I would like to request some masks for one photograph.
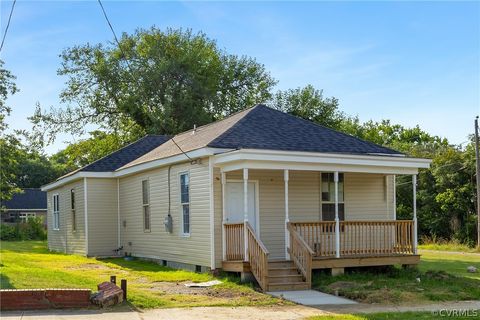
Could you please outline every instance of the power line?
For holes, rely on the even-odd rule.
[[[105,9],[101,1],[102,0],[98,0],[98,2],[100,6],[107,23],[112,33],[120,51],[126,63],[128,68],[131,69],[130,66],[128,59],[126,57],[125,53],[122,48],[115,31],[109,19]],[[174,139],[173,135],[171,139],[171,140],[177,147],[189,160],[193,161],[193,160],[177,143]],[[166,132],[165,128],[163,128],[165,132]],[[133,81],[135,81],[135,78],[134,80],[132,76]]]
[[[2,41],[0,45],[0,52],[2,51],[4,44],[5,39],[9,28],[12,16],[16,2],[16,0],[14,0],[12,4],[12,5],[9,16],[5,31],[3,35]]]

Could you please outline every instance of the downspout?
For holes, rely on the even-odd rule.
[[[117,238],[118,243],[117,244],[117,248],[120,248],[121,246],[121,223],[120,204],[120,187],[119,178],[117,178],[117,224],[118,222],[117,230],[117,234],[118,240]]]

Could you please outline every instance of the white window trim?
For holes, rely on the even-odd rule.
[[[191,178],[190,171],[186,170],[188,171],[183,171],[178,173],[179,191],[178,195],[179,197],[179,205],[180,219],[181,223],[180,224],[180,231],[179,233],[181,237],[187,238],[191,236],[191,231],[192,233],[191,226],[192,228],[191,217],[191,198],[190,194],[191,188]],[[189,232],[187,233],[184,232],[184,228],[183,205],[188,203],[182,203],[181,194],[182,190],[181,189],[181,176],[186,174],[187,176],[188,174],[189,182],[188,188],[188,192],[189,200],[188,198],[189,212]]]
[[[142,198],[142,208],[143,232],[146,233],[151,233],[151,223],[152,223],[151,219],[151,215],[150,196],[150,179],[148,178],[146,178],[141,180]],[[144,193],[143,186],[143,182],[146,181],[147,181],[147,188],[148,202],[146,205],[143,201],[144,196],[143,191]],[[148,207],[149,209],[149,229],[145,228],[145,208]]]
[[[52,228],[54,231],[59,231],[60,229],[60,202],[59,195],[60,194],[56,193],[52,195],[52,215],[53,219]],[[58,197],[58,211],[55,211],[55,197]],[[57,212],[58,216],[58,227],[56,227],[56,221],[55,216]]]
[[[331,201],[329,201],[323,200],[323,194],[322,196],[323,188],[323,184],[322,174],[325,173],[332,173],[334,172],[326,171],[321,171],[320,174],[320,180],[319,178],[320,184],[320,220],[323,221],[323,204],[335,204],[335,200]],[[345,180],[346,180],[344,172],[339,172],[339,176],[341,173],[343,176],[343,199],[342,201],[338,200],[338,205],[343,204],[344,206],[344,218],[343,222],[347,220],[346,208],[345,199]]]

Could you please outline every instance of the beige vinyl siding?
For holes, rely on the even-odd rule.
[[[208,159],[202,159],[201,164],[194,164],[186,163],[173,165],[170,172],[171,184],[171,213],[173,220],[173,230],[171,234],[165,231],[164,220],[168,212],[168,167],[164,167],[126,177],[120,180],[121,241],[125,251],[135,256],[140,256],[209,267],[211,262],[210,247],[210,192]],[[182,219],[180,201],[180,173],[189,171],[190,177],[190,236],[181,235]],[[151,230],[146,233],[143,228],[142,203],[142,186],[141,181],[149,179],[150,191],[150,208]],[[125,227],[122,225],[125,220]]]
[[[47,219],[48,237],[48,248],[53,251],[80,254],[85,254],[85,236],[84,195],[83,180],[79,180],[48,192],[47,195],[47,201],[48,215]],[[60,226],[59,230],[53,230],[53,194],[59,194]],[[70,190],[75,188],[76,216],[76,231],[73,231],[72,224],[72,218],[70,198]]]
[[[346,220],[393,220],[393,176],[387,176],[379,174],[345,173],[345,204]],[[285,235],[284,222],[285,218],[284,179],[282,170],[249,170],[249,180],[259,180],[260,237],[269,251],[271,259],[281,259],[285,257]],[[321,173],[309,171],[289,171],[289,211],[290,221],[321,221]],[[221,230],[222,216],[222,201],[220,172],[216,169],[214,173],[214,201],[215,213],[216,259],[217,263],[221,262],[222,254]],[[227,179],[242,179],[243,175],[241,171],[227,172]]]
[[[385,182],[385,175],[379,174],[345,173],[345,220],[393,220],[393,176],[387,176],[388,183]]]
[[[88,242],[88,256],[114,256],[114,249],[118,248],[118,238],[117,179],[105,178],[86,178],[87,186],[88,208],[87,212],[88,216],[88,233],[89,237]]]

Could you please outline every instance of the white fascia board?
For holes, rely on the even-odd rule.
[[[117,178],[163,166],[185,161],[191,159],[196,159],[210,156],[229,151],[233,149],[207,148],[202,148],[187,152],[188,158],[185,154],[181,154],[144,163],[125,168],[121,168],[113,172],[90,172],[80,171],[41,187],[41,191],[48,191],[54,189],[71,182],[84,178]]]
[[[239,170],[246,168],[250,169],[267,170],[313,171],[334,172],[336,171],[343,172],[372,173],[385,174],[395,174],[399,175],[406,174],[412,175],[418,173],[418,168],[398,167],[377,166],[355,165],[332,164],[298,163],[289,162],[269,161],[244,160],[242,161],[233,161],[225,164],[217,165],[223,172],[227,172]]]
[[[212,156],[213,155],[226,152],[232,149],[206,148],[202,148],[187,152],[188,158],[184,153],[173,156],[135,165],[130,167],[121,168],[114,172],[115,177],[122,177],[139,172],[148,170],[163,166],[186,161],[191,159],[195,159]]]
[[[42,191],[49,191],[71,182],[81,179],[86,178],[113,178],[115,173],[111,172],[83,172],[81,171],[76,173],[43,186],[41,188]]]
[[[339,154],[280,151],[243,149],[232,152],[222,154],[215,156],[215,164],[221,166],[230,162],[248,160],[257,161],[280,162],[308,163],[319,164],[344,165],[382,166],[389,167],[414,168],[429,168],[431,161],[430,159],[414,158],[395,156],[383,156]]]

